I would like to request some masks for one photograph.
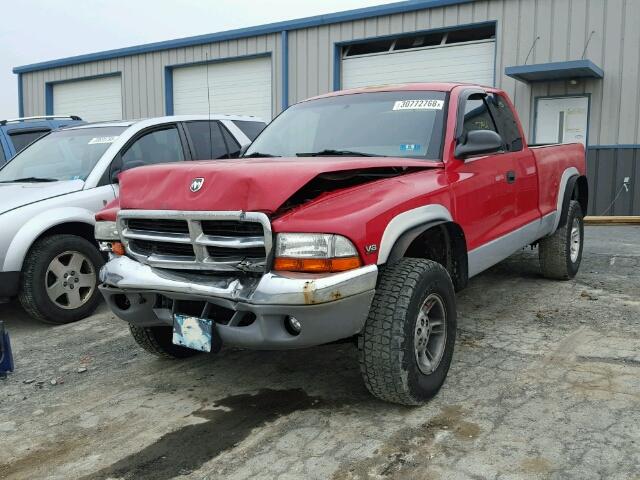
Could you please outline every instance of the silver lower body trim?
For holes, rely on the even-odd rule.
[[[521,248],[533,243],[543,237],[553,232],[556,222],[557,212],[553,212],[535,221],[525,225],[501,237],[468,252],[468,275],[471,277],[476,275],[505,259]]]

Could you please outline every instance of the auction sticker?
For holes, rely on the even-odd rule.
[[[444,100],[435,100],[417,99],[415,100],[409,100],[397,101],[395,102],[392,111],[406,110],[442,110],[444,105]]]
[[[87,143],[91,145],[94,144],[110,144],[114,142],[118,137],[116,136],[106,136],[104,137],[95,137],[91,139],[91,140]]]

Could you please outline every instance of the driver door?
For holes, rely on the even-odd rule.
[[[458,181],[452,183],[453,195],[455,206],[456,218],[464,230],[470,255],[470,273],[475,273],[471,256],[473,250],[494,241],[513,230],[516,217],[516,196],[512,176],[515,169],[514,157],[502,151],[496,153],[480,155],[461,160],[455,160],[453,171],[458,174]],[[462,103],[460,108],[464,108],[463,136],[473,130],[491,130],[499,133],[484,94],[474,93],[465,100],[461,94]]]

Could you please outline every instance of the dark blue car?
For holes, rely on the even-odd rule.
[[[70,125],[85,123],[79,116],[49,116],[27,117],[8,120],[0,120],[0,166],[2,166],[18,152],[34,141],[50,131],[59,128]]]

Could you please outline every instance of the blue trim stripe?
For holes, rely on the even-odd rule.
[[[18,116],[20,117],[24,117],[24,106],[23,91],[22,74],[17,74],[18,80]]]
[[[337,42],[334,46],[334,56],[333,69],[334,67],[333,76],[333,90],[337,91],[341,89],[341,63],[342,49],[343,45]]]
[[[284,29],[281,33],[281,44],[282,66],[282,70],[281,74],[282,80],[282,89],[281,110],[285,110],[289,105],[289,52],[288,31]]]
[[[409,0],[389,4],[363,8],[329,14],[321,15],[245,28],[147,44],[70,57],[15,67],[12,73],[24,73],[52,68],[115,58],[164,50],[205,44],[253,36],[262,35],[343,22],[434,8],[467,3],[471,3],[474,0]]]
[[[586,60],[575,60],[563,62],[554,62],[542,64],[530,65],[513,66],[505,68],[505,75],[524,82],[528,82],[558,80],[572,78],[604,78],[604,71],[591,61]]]
[[[45,115],[54,115],[53,102],[53,83],[45,83]]]
[[[623,150],[628,149],[640,149],[640,144],[602,144],[600,145],[591,145],[587,146],[587,150],[591,150],[612,149],[619,149]]]
[[[165,115],[169,116],[174,114],[173,89],[173,71],[172,67],[168,66],[164,68],[165,94]]]

